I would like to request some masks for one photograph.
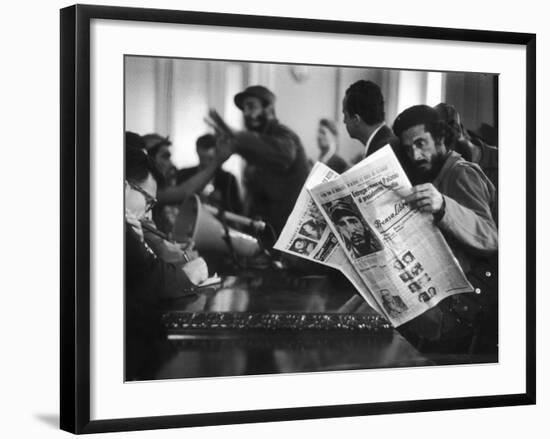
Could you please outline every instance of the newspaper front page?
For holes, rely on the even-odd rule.
[[[310,188],[310,193],[349,260],[369,289],[371,296],[383,311],[383,315],[396,327],[418,316],[448,296],[473,290],[442,234],[434,223],[432,214],[424,213],[410,207],[403,199],[411,192],[411,185],[389,144],[373,154],[337,178],[326,181]]]
[[[330,181],[339,177],[339,175],[321,162],[317,162],[308,177],[283,230],[274,246],[275,249],[340,270],[348,279],[370,306],[382,315],[385,315],[370,291],[367,285],[347,256],[309,192],[310,189],[319,184]]]

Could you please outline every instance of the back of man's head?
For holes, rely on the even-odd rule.
[[[214,135],[210,134],[204,134],[198,138],[196,142],[196,146],[197,150],[207,150],[215,148],[216,144],[216,138]]]
[[[351,115],[357,114],[367,125],[375,125],[383,122],[385,118],[384,105],[384,100],[379,86],[373,82],[368,80],[359,80],[347,88],[346,93],[346,112]]]
[[[134,132],[126,131],[125,134],[125,147],[128,148],[133,148],[140,149],[144,151],[146,151],[146,146],[145,142],[141,136]]]

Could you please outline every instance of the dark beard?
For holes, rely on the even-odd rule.
[[[260,123],[256,125],[252,124],[250,119],[245,118],[245,126],[249,131],[262,132],[263,132],[266,126],[268,121],[267,117],[265,113],[263,113],[254,120]]]
[[[441,154],[434,158],[431,169],[424,171],[418,168],[413,166],[414,167],[412,179],[413,180],[412,184],[414,185],[428,183],[433,181],[437,177],[440,172],[447,157],[447,154]]]

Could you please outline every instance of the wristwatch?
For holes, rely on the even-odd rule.
[[[437,212],[433,214],[434,219],[434,223],[439,223],[442,219],[445,213],[446,203],[445,198],[442,194],[443,201],[441,207]]]

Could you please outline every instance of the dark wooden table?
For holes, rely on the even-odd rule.
[[[195,295],[164,303],[164,322],[168,335],[159,350],[158,360],[147,379],[160,379],[246,375],[420,366],[433,365],[433,361],[420,353],[371,309],[360,315],[343,314],[338,311],[354,292],[353,287],[343,278],[331,272],[306,276],[282,270],[243,271],[237,276],[224,277],[222,285],[215,289],[207,289]]]

